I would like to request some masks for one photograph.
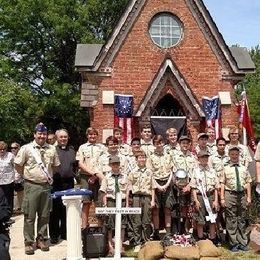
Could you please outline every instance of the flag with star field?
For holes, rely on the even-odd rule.
[[[215,128],[215,132],[216,138],[220,137],[221,135],[221,115],[220,102],[220,98],[217,96],[216,96],[212,98],[207,97],[203,97],[202,101],[203,109],[205,114],[207,126]]]
[[[129,143],[130,144],[132,138],[133,128],[133,96],[131,95],[121,95],[117,94],[119,95],[115,95],[114,110],[114,126],[118,128],[118,126],[122,128],[122,132],[123,142]]]

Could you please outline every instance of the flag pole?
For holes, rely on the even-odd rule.
[[[242,139],[243,145],[247,146],[247,132],[245,127],[242,123],[243,128],[242,129]],[[244,112],[247,105],[246,100],[247,102],[246,91],[244,84],[243,85],[243,93],[244,91],[242,99],[244,100]],[[245,112],[243,116],[244,118],[245,114]]]

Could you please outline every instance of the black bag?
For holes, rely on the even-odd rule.
[[[101,227],[89,227],[85,228],[82,232],[83,248],[83,257],[88,258],[105,257],[107,254],[108,248],[107,233],[107,229],[106,225]]]

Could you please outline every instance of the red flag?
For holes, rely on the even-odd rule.
[[[239,105],[238,108],[240,114],[239,121],[241,127],[245,128],[248,140],[248,144],[255,153],[256,148],[255,137],[254,131],[251,120],[249,108],[247,98],[246,93],[244,90],[241,94],[242,99],[241,100]]]
[[[130,144],[133,134],[133,96],[131,95],[115,95],[114,114],[114,126],[116,127],[120,126],[122,129],[122,136],[123,142]]]

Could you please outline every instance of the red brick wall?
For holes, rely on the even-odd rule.
[[[134,94],[134,99],[135,108],[136,110],[165,58],[166,53],[170,56],[177,66],[183,76],[200,102],[203,95],[211,97],[218,94],[219,91],[230,91],[232,95],[232,83],[221,79],[221,67],[197,23],[186,5],[184,0],[149,0],[146,4],[137,20],[114,60],[112,66],[112,77],[101,79],[99,87],[99,97],[98,102],[94,109],[94,117],[92,123],[93,126],[99,129],[106,128],[113,128],[113,105],[102,105],[102,90],[113,90],[119,94]],[[154,44],[149,35],[148,28],[151,18],[160,11],[168,11],[178,16],[184,25],[184,36],[182,41],[175,47],[168,49],[161,49]],[[222,107],[223,119],[223,126],[236,123],[236,112],[234,106]],[[200,127],[196,126],[192,131],[195,136],[195,129]]]

